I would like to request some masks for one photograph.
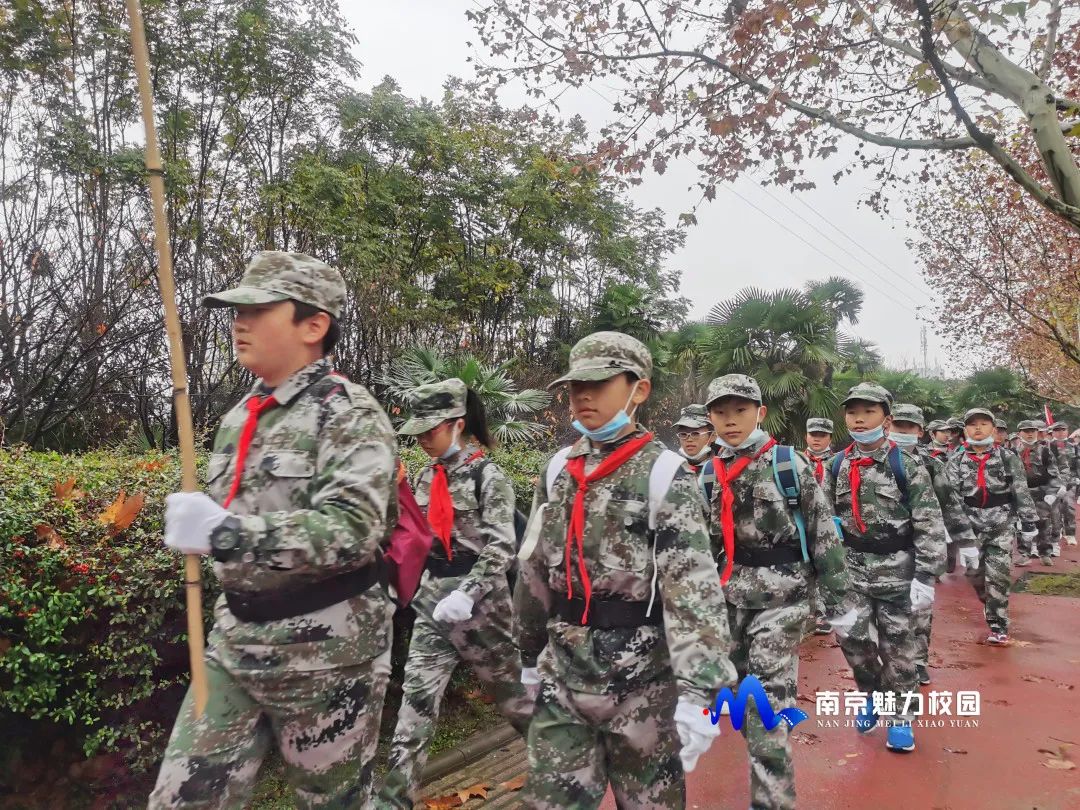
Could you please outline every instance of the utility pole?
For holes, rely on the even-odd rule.
[[[927,375],[929,371],[928,360],[928,351],[927,328],[925,324],[921,328],[921,346],[923,362],[923,371],[924,375]]]

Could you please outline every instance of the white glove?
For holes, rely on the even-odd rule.
[[[1051,493],[1044,496],[1042,500],[1048,505],[1051,506],[1055,503],[1057,499],[1057,495],[1055,493]]]
[[[838,639],[846,638],[858,617],[855,608],[849,608],[847,611],[834,618],[827,619]]]
[[[434,621],[455,623],[470,619],[474,606],[474,600],[459,590],[454,590],[437,604],[432,614]]]
[[[928,609],[932,606],[934,599],[934,587],[923,583],[917,579],[913,579],[911,584],[910,595],[911,604],[913,613]]]
[[[526,695],[531,702],[535,702],[539,694],[541,682],[537,667],[523,667],[521,671],[520,683],[525,687]]]
[[[979,562],[979,550],[975,547],[962,547],[957,550],[957,560],[965,569],[970,571],[977,569]]]
[[[684,772],[688,773],[693,771],[701,754],[706,752],[720,732],[719,726],[712,723],[710,714],[699,706],[694,705],[680,696],[674,716],[675,723],[682,747],[680,751]]]
[[[231,513],[222,507],[206,494],[201,492],[182,492],[169,494],[166,499],[165,526],[165,546],[185,554],[204,555],[211,553],[210,535]]]
[[[1022,537],[1026,540],[1030,540],[1035,539],[1038,535],[1038,530],[1036,529],[1031,531],[1021,531],[1020,533]]]

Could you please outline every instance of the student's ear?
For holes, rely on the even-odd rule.
[[[767,406],[763,404],[759,406],[758,415],[757,421],[759,426],[765,420],[768,410]]]
[[[646,401],[649,397],[651,392],[651,380],[647,379],[641,379],[637,381],[637,386],[631,399],[632,403],[636,405],[640,405]]]
[[[890,415],[886,415],[883,423],[883,427],[887,433],[891,429],[893,418],[891,414]]]
[[[302,323],[301,337],[305,345],[316,346],[321,346],[323,340],[329,329],[331,321],[330,314],[320,311],[315,314],[303,320]]]

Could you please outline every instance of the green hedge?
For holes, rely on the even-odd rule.
[[[179,467],[176,455],[128,455],[99,451],[76,456],[16,450],[0,450],[0,706],[0,727],[8,731],[0,741],[0,787],[10,785],[28,759],[51,755],[58,740],[76,745],[85,756],[118,751],[135,772],[152,767],[159,757],[188,679],[186,628],[181,559],[162,546],[164,497],[179,487]],[[527,511],[544,453],[533,449],[498,448],[490,455],[512,478],[519,508]],[[120,491],[145,493],[145,504],[131,526],[114,536],[98,519]],[[204,575],[204,602],[207,623],[218,588],[208,565]],[[54,494],[54,486],[72,477],[83,496],[61,500]],[[415,472],[427,459],[417,447],[401,450],[408,467]],[[403,663],[404,649],[395,655]]]

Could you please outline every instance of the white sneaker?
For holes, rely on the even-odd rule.
[[[1065,538],[1068,545],[1073,546],[1077,546],[1077,541],[1075,536],[1070,535]]]
[[[1052,545],[1052,557],[1060,557],[1060,543],[1055,541]]]

